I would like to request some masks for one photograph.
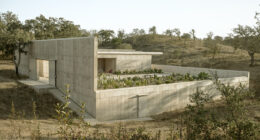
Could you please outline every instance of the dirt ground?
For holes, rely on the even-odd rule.
[[[41,128],[41,133],[48,135],[56,135],[58,124],[55,118],[55,104],[59,102],[52,96],[48,94],[38,95],[31,89],[26,86],[21,84],[16,81],[16,77],[14,73],[14,67],[11,61],[1,60],[0,63],[0,135],[4,133],[12,133],[11,125],[11,121],[8,119],[11,113],[11,107],[13,102],[18,115],[20,116],[20,120],[25,120],[25,122],[16,123],[16,125],[22,128],[27,131],[22,131],[25,136],[29,136],[30,128],[23,128],[24,123],[29,123],[35,121],[39,123]],[[250,117],[260,121],[260,54],[256,54],[256,66],[252,67],[249,67],[249,58],[246,52],[239,50],[235,53],[228,48],[217,56],[214,62],[210,61],[210,56],[204,55],[194,55],[178,58],[172,58],[174,57],[165,58],[169,56],[162,56],[166,59],[156,58],[155,61],[156,63],[160,63],[185,66],[206,67],[226,69],[249,71],[250,73],[250,87],[256,91],[256,95],[255,99],[251,101],[251,104],[247,107]],[[129,129],[144,126],[146,130],[152,133],[161,129],[162,133],[167,132],[173,127],[178,127],[176,120],[181,116],[181,110],[179,111],[174,111],[161,114],[152,117],[155,119],[151,121],[140,121],[122,122],[102,124],[97,125],[90,127],[91,131],[99,130],[101,132],[109,132],[113,128],[119,127],[121,125]],[[37,104],[37,109],[38,120],[33,120],[32,105],[34,100]],[[221,107],[219,110],[221,111]]]

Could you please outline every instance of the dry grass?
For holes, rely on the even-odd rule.
[[[33,116],[32,111],[32,104],[34,100],[36,102],[37,110],[37,114],[39,115],[40,119],[53,118],[54,118],[55,110],[54,105],[59,101],[49,94],[36,94],[36,92],[32,89],[27,86],[17,82],[15,74],[13,70],[13,66],[10,62],[6,61],[1,63],[0,68],[0,115],[0,119],[8,119],[8,117],[11,112],[11,103],[13,102],[17,111],[21,114],[23,113],[25,119],[29,119]]]

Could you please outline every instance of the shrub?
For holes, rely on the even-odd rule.
[[[242,140],[252,139],[256,139],[257,132],[258,134],[259,132],[259,124],[257,124],[251,120],[250,121],[247,117],[246,106],[246,100],[254,97],[254,92],[245,87],[246,86],[241,84],[237,87],[228,85],[226,85],[217,81],[217,87],[220,92],[221,92],[222,98],[224,101],[226,105],[228,113],[225,116],[225,120],[223,124],[223,128],[227,133],[227,135],[233,139]]]
[[[205,108],[205,104],[210,102],[212,100],[210,96],[207,94],[197,89],[197,92],[190,96],[190,102],[194,105],[187,105],[185,113],[184,123],[186,127],[186,131],[187,139],[212,139],[212,135],[213,131],[215,131],[216,128],[215,125],[212,120],[212,116],[211,116],[209,111]]]
[[[116,71],[112,74],[120,75],[125,74],[123,75],[132,74],[147,74],[152,73],[150,74],[155,73],[162,73],[164,72],[160,69],[146,69],[144,70],[139,71],[133,70],[120,71]]]
[[[209,95],[199,90],[194,94],[190,96],[190,100],[193,105],[187,105],[185,113],[184,122],[186,133],[187,139],[225,139],[248,140],[253,140],[259,138],[259,123],[253,121],[248,119],[248,115],[246,111],[246,107],[247,103],[245,101],[250,98],[254,97],[254,93],[243,85],[236,86],[232,86],[221,83],[218,81],[216,81],[217,88],[221,94],[225,105],[222,109],[223,118],[212,111],[214,103],[212,108],[207,108],[204,106],[208,103],[212,101]]]
[[[211,78],[210,77],[210,75],[209,74],[204,72],[200,72],[198,75],[198,79],[203,80]]]
[[[145,127],[141,127],[137,128],[135,133],[131,136],[130,140],[150,140],[153,138],[151,136],[145,133]]]

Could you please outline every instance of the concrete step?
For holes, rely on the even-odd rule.
[[[17,81],[28,86],[32,88],[38,93],[47,93],[49,89],[54,89],[55,87],[44,81],[38,81],[28,79],[24,80],[19,80]]]
[[[90,125],[105,124],[121,123],[131,122],[146,121],[150,121],[155,120],[150,117],[145,117],[143,118],[139,118],[129,119],[119,120],[115,120],[103,121],[93,120],[85,119],[85,121],[90,123]]]

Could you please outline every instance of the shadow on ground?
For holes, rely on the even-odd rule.
[[[30,88],[29,87],[19,83],[18,82],[16,88],[12,88],[0,89],[0,114],[0,119],[8,119],[11,113],[12,103],[13,102],[17,115],[25,119],[29,119],[33,118],[33,102],[37,103],[36,104],[36,113],[39,119],[43,119],[54,118],[56,113],[55,110],[55,104],[60,102],[51,95],[47,93],[45,94],[36,94],[34,90]]]
[[[43,119],[54,118],[56,114],[55,110],[55,106],[59,101],[50,94],[46,93],[47,94],[38,94],[31,88],[25,85],[18,82],[17,83],[17,78],[13,69],[8,68],[8,63],[5,67],[7,67],[6,69],[2,68],[0,71],[0,119],[8,119],[11,113],[12,103],[13,102],[16,112],[17,116],[19,116],[24,119],[32,119],[33,117],[33,102],[37,103],[36,104],[36,113],[39,119]],[[26,78],[22,76],[21,75],[20,79]]]

